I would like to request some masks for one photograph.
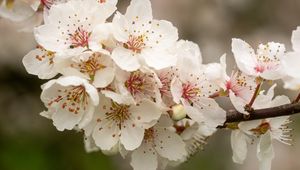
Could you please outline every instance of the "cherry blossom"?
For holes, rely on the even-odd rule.
[[[290,123],[288,115],[282,117],[271,118],[260,120],[255,120],[246,122],[242,122],[238,124],[238,129],[233,131],[231,137],[232,146],[233,152],[233,158],[234,162],[242,164],[245,159],[247,154],[247,145],[252,139],[259,138],[259,142],[257,146],[257,157],[260,162],[259,166],[261,170],[271,170],[271,162],[274,157],[274,153],[272,144],[272,140],[275,139],[285,144],[289,144],[289,135],[287,134],[291,129],[286,128],[286,124]],[[255,101],[253,105],[254,109],[260,109],[290,103],[290,100],[285,96],[278,96],[273,99],[274,95],[274,89],[277,85],[275,83],[268,91],[265,95],[262,91]]]
[[[93,120],[86,130],[86,133],[90,133],[95,141],[96,145],[103,150],[109,150],[115,145],[119,142],[124,146],[126,150],[133,150],[140,146],[144,136],[145,129],[153,123],[153,121],[158,120],[162,113],[162,110],[160,106],[151,101],[146,99],[142,101],[136,105],[132,101],[125,99],[121,99],[125,97],[121,95],[117,96],[120,98],[118,102],[106,97],[102,95],[100,97],[100,103],[98,107],[95,112],[94,118]],[[119,102],[122,100],[122,103]]]
[[[272,42],[265,44],[260,44],[256,52],[255,52],[253,48],[243,40],[234,38],[232,41],[232,51],[234,55],[238,68],[243,72],[248,75],[259,77],[259,76],[267,80],[274,80],[282,78],[283,72],[281,65],[281,60],[285,52],[285,47],[283,44]]]
[[[77,124],[81,128],[90,122],[93,116],[95,108],[99,104],[99,99],[97,90],[84,79],[78,77],[72,76],[67,77],[62,77],[58,79],[50,81],[43,86],[43,91],[41,95],[41,98],[48,110],[42,114],[53,120],[53,123],[59,131],[68,130],[72,130]]]
[[[24,56],[23,60],[23,64],[25,67],[28,73],[35,75],[36,75],[41,79],[48,79],[52,78],[56,75],[58,74],[58,65],[59,65],[54,59],[56,55],[55,53],[47,50],[40,46],[36,46],[38,47],[36,49],[31,51],[26,55]]]
[[[111,60],[109,55],[103,54],[99,52],[93,52],[87,51],[78,56],[71,58],[70,61],[64,61],[64,67],[59,70],[65,75],[82,77],[90,81],[94,86],[98,88],[102,88],[106,87],[113,81],[115,74],[115,69],[112,60]]]
[[[167,50],[173,46],[178,38],[177,30],[170,22],[163,20],[153,20],[152,13],[151,4],[149,0],[132,0],[125,14],[125,15],[118,13],[114,16],[112,24],[113,24],[113,32],[115,39],[119,42],[119,46],[113,50],[112,54],[112,58],[121,69],[128,71],[135,71],[142,66],[146,65],[152,67],[156,69],[160,69],[168,67],[176,64],[176,57]]]
[[[145,130],[144,134],[144,138],[142,143],[139,148],[133,151],[131,157],[131,165],[134,170],[138,170],[142,169],[149,170],[154,170],[158,168],[158,164],[162,161],[165,161],[164,158],[170,161],[178,161],[184,158],[187,154],[185,148],[185,144],[180,136],[172,130],[172,122],[167,116],[163,116],[156,125],[150,128]]]
[[[75,0],[71,0],[66,3],[59,4],[53,5],[49,11],[49,15],[44,19],[47,21],[45,24],[38,27],[34,30],[36,39],[38,43],[44,47],[45,49],[59,53],[60,55],[67,56],[80,53],[84,51],[89,49],[89,45],[91,38],[91,34],[94,28],[99,24],[104,23],[107,18],[115,11],[115,7],[111,5],[99,5],[96,1],[92,0],[84,0],[84,2],[79,1]]]

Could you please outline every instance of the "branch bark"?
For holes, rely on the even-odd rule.
[[[288,104],[270,108],[254,110],[248,115],[245,115],[235,110],[230,110],[227,112],[226,121],[224,124],[225,128],[226,127],[226,123],[230,123],[237,122],[254,120],[261,119],[276,117],[292,115],[295,114],[300,113],[300,103],[291,103],[293,104]]]

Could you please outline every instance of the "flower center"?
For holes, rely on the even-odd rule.
[[[115,102],[112,102],[112,104],[110,108],[111,112],[107,112],[106,115],[106,119],[111,120],[117,123],[117,124],[120,130],[121,129],[123,124],[126,120],[130,119],[130,115],[131,115],[129,111],[129,106],[127,105],[122,105]]]
[[[129,40],[125,43],[123,44],[124,48],[128,49],[136,53],[141,53],[141,51],[145,46],[144,40],[144,36],[143,35],[137,36],[130,35],[129,38]]]
[[[87,74],[91,77],[89,78],[94,78],[95,75],[97,71],[103,69],[107,67],[103,65],[100,60],[101,58],[101,54],[97,53],[93,53],[89,58],[87,61],[83,61],[79,64],[76,65],[72,64],[71,63],[71,67],[76,68],[78,68],[81,73]]]
[[[84,47],[88,47],[88,41],[91,33],[88,32],[79,27],[78,28],[73,34],[69,34],[71,42],[70,48]]]
[[[144,77],[145,76],[142,76],[140,72],[136,71],[137,72],[132,72],[127,80],[126,79],[125,86],[132,95],[136,95],[138,93],[142,93],[145,89],[146,81]]]
[[[264,122],[262,123],[257,127],[253,129],[249,130],[252,131],[255,135],[259,136],[264,134],[269,130],[270,130],[271,127],[269,123],[268,122]]]
[[[86,105],[88,105],[88,95],[86,91],[84,86],[79,86],[75,87],[70,88],[72,89],[58,90],[59,95],[48,103],[48,106],[50,106],[54,104],[55,103],[62,103],[61,106],[62,109],[66,109],[70,112],[75,113],[73,114],[78,114],[82,107],[83,105],[83,110],[86,110]]]
[[[107,1],[105,0],[98,0],[99,3],[105,3]]]
[[[146,129],[144,133],[144,142],[147,143],[153,143],[154,141],[155,133],[153,128],[148,128],[150,129]]]
[[[187,100],[190,101],[192,101],[194,98],[199,96],[201,92],[200,89],[189,83],[184,83],[182,86],[182,97]]]

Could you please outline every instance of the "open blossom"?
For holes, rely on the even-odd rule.
[[[234,130],[232,133],[231,138],[233,153],[233,158],[234,162],[239,163],[243,163],[247,155],[247,143],[252,139],[259,138],[259,142],[257,148],[257,156],[260,162],[259,166],[261,170],[270,170],[271,166],[271,162],[274,157],[273,147],[272,144],[272,140],[275,139],[285,144],[289,144],[289,135],[287,134],[291,129],[286,128],[286,124],[290,122],[288,116],[281,117],[271,118],[260,120],[256,120],[238,123],[239,130]],[[274,95],[274,89],[276,85],[273,85],[266,94],[261,93],[256,99],[253,105],[253,109],[260,109],[272,107],[290,103],[290,100],[285,96],[278,96],[273,99]]]
[[[248,114],[250,113],[246,112],[244,107],[248,104],[253,96],[257,85],[256,81],[256,77],[247,75],[243,72],[239,71],[232,72],[230,76],[229,77],[226,73],[226,59],[224,55],[220,60],[221,60],[222,70],[224,78],[222,82],[221,81],[221,86],[226,93],[228,93],[230,99],[232,103],[236,110],[237,110],[241,113]]]
[[[153,99],[160,100],[160,93],[159,88],[161,87],[161,83],[159,79],[156,74],[152,70],[144,68],[136,71],[131,72],[127,72],[119,69],[118,70],[116,74],[116,85],[121,94],[126,95],[126,94],[130,94],[135,101],[138,102],[144,99],[148,99],[151,100]]]
[[[183,159],[188,155],[185,149],[185,144],[180,136],[176,134],[172,126],[173,124],[169,117],[163,114],[161,118],[156,125],[150,128],[145,130],[143,141],[141,145],[137,149],[132,152],[131,157],[131,165],[134,170],[155,170],[159,167],[157,166],[163,162],[161,161],[179,161]]]
[[[88,124],[92,119],[94,113],[95,107],[99,104],[99,99],[97,90],[84,79],[78,77],[72,76],[67,77],[63,77],[55,80],[51,80],[43,86],[43,91],[41,95],[41,98],[48,110],[41,114],[48,118],[53,120],[53,123],[59,131],[68,130],[72,130],[77,124],[79,128],[81,128]]]
[[[48,79],[52,78],[56,75],[58,74],[58,65],[59,65],[54,59],[56,55],[55,53],[47,50],[40,46],[37,46],[37,48],[29,52],[23,59],[23,64],[25,67],[28,73],[35,75],[36,75],[41,79]]]
[[[257,77],[261,77],[267,80],[274,80],[282,78],[283,74],[281,64],[281,60],[285,52],[285,48],[284,44],[270,42],[266,44],[260,44],[256,52],[254,50],[251,46],[244,41],[240,39],[235,39],[235,37],[232,41],[232,51],[234,55],[238,68],[243,72],[248,75]]]
[[[223,124],[225,120],[225,111],[221,108],[219,106],[215,100],[209,97],[214,93],[219,91],[219,86],[209,81],[206,75],[200,71],[200,69],[198,73],[189,72],[189,67],[187,66],[185,70],[179,70],[179,75],[175,77],[172,81],[171,86],[171,91],[173,99],[176,104],[182,104],[186,111],[188,116],[193,120],[199,123],[203,123],[207,126],[213,128]]]
[[[38,43],[48,50],[56,52],[63,56],[74,55],[79,54],[89,48],[89,44],[91,40],[91,35],[94,28],[99,24],[104,23],[107,18],[115,11],[115,7],[111,5],[100,5],[94,0],[84,0],[83,2],[75,0],[71,0],[66,3],[59,4],[53,5],[49,11],[49,15],[44,17],[47,21],[44,25],[40,26],[35,29],[35,37]]]
[[[95,87],[99,88],[103,88],[108,86],[113,80],[115,75],[115,71],[113,63],[109,55],[104,54],[99,52],[95,52],[87,51],[77,56],[72,58],[68,61],[64,61],[64,68],[59,69],[64,75],[73,76],[71,75],[76,76],[84,78],[90,81]]]
[[[292,42],[293,52],[288,52],[284,58],[282,60],[282,64],[286,75],[287,76],[283,78],[283,80],[285,83],[285,88],[287,88],[295,90],[299,90],[300,88],[300,74],[299,76],[300,68],[299,70],[300,59],[299,54],[300,56],[300,27],[297,27],[297,29],[293,31],[291,40]]]
[[[115,15],[112,23],[113,25],[113,32],[115,39],[119,42],[119,46],[114,49],[112,53],[112,58],[121,69],[128,71],[134,71],[145,65],[152,67],[156,69],[160,69],[168,67],[176,64],[176,57],[167,50],[174,45],[178,38],[177,30],[170,22],[162,20],[154,20],[152,15],[152,11],[151,4],[149,0],[132,0],[127,10],[125,15],[118,13]]]
[[[98,107],[95,112],[93,120],[85,129],[87,136],[91,134],[97,146],[104,150],[109,150],[119,142],[124,146],[126,150],[133,150],[140,146],[144,136],[145,130],[147,128],[153,124],[153,121],[157,121],[161,115],[162,111],[161,107],[153,102],[146,99],[135,105],[133,101],[128,99],[121,95],[114,95],[114,97],[120,98],[115,101],[110,98],[100,95],[100,103]]]

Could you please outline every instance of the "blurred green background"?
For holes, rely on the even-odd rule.
[[[87,154],[84,149],[82,133],[71,131],[58,132],[49,120],[38,115],[44,109],[39,97],[41,90],[39,86],[45,82],[34,76],[28,75],[22,65],[22,57],[36,45],[32,34],[18,32],[16,26],[12,23],[0,18],[0,170],[124,170],[131,169],[127,160],[123,160],[120,156],[106,156],[99,152]],[[231,37],[240,37],[255,47],[262,42],[275,41],[285,43],[289,51],[291,47],[290,40],[291,33],[300,23],[300,0],[294,0],[202,0],[152,0],[155,18],[170,20],[178,27],[181,38],[190,40],[198,43],[201,49],[204,63],[213,62],[218,62],[219,58],[223,53],[227,53],[229,68],[233,66],[233,58],[230,51]],[[230,131],[221,130],[211,137],[207,146],[192,159],[178,167],[169,169],[188,170],[235,170],[250,170],[257,169],[257,161],[255,153],[255,146],[250,146],[247,160],[244,165],[236,165],[231,162]],[[294,146],[286,146],[275,142],[275,148],[276,156],[273,162],[273,170],[300,170],[300,161],[298,161],[300,154],[300,116],[293,116],[294,123],[291,125],[297,130],[293,131]],[[128,0],[119,0],[120,11],[124,12],[129,2]],[[291,97],[296,96],[295,92],[286,91],[278,88],[277,94],[287,94]],[[232,108],[227,101],[219,100],[225,108]]]

